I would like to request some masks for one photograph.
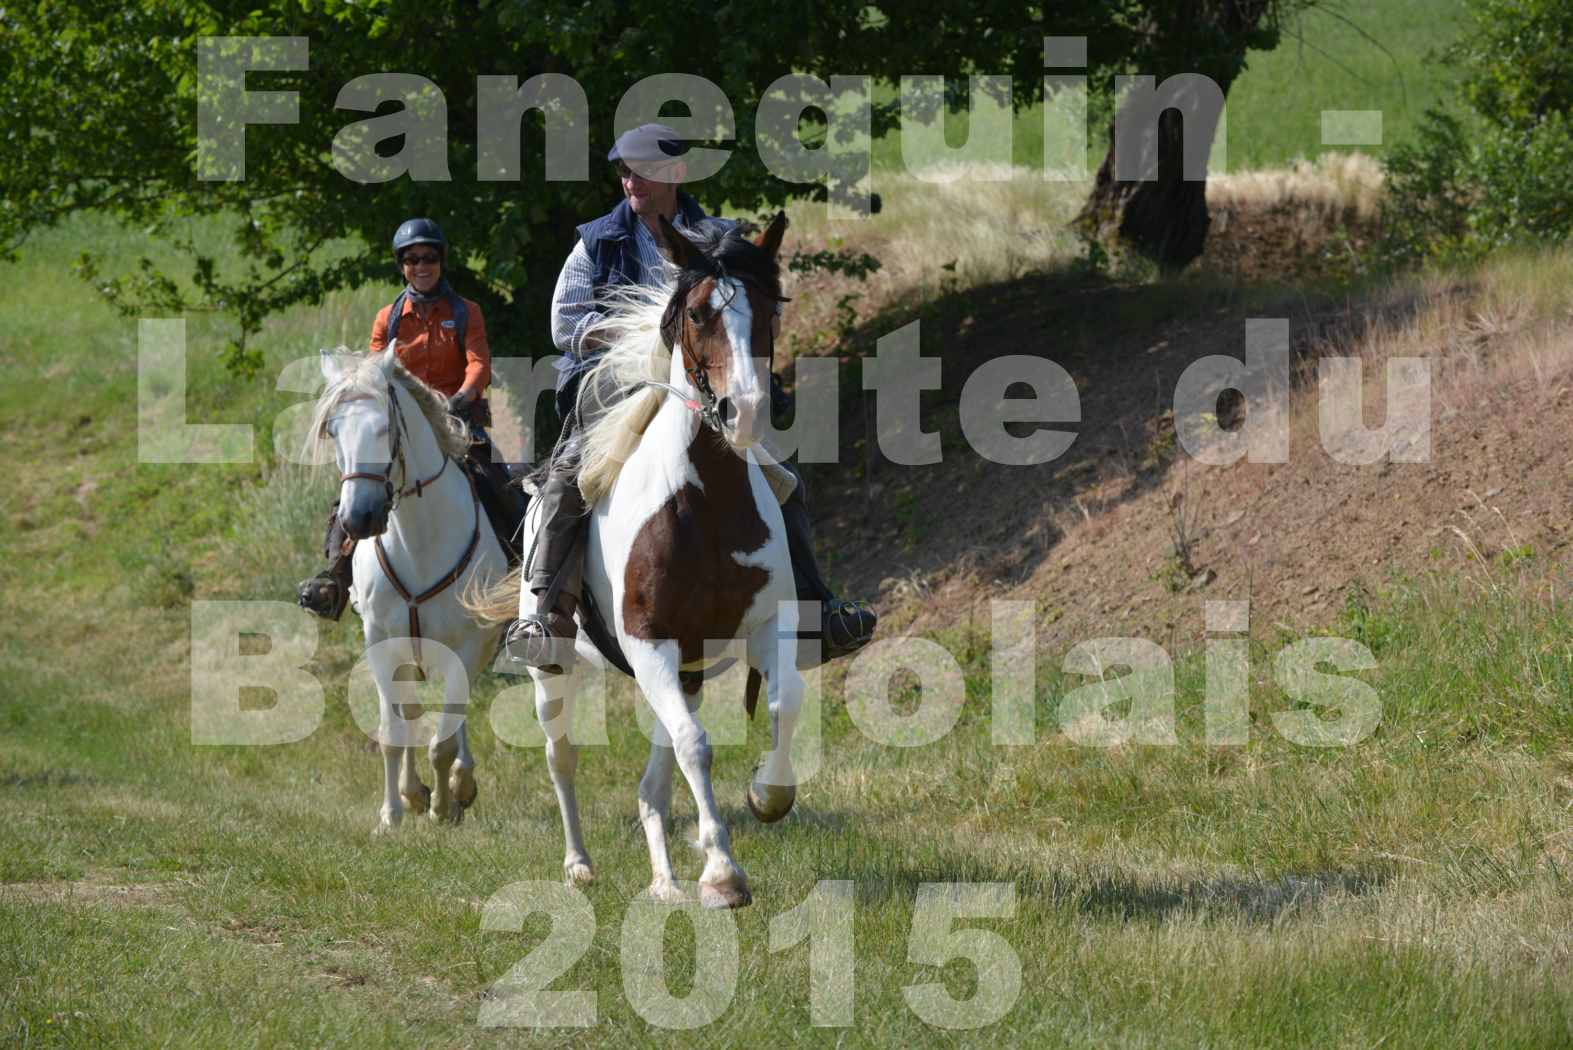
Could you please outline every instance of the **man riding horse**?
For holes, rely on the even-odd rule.
[[[444,273],[449,244],[437,224],[429,218],[406,219],[393,235],[392,248],[405,288],[375,318],[370,335],[370,352],[379,353],[392,344],[399,362],[418,379],[448,397],[448,410],[468,422],[472,441],[466,466],[476,478],[478,492],[495,526],[522,516],[522,495],[502,464],[494,462],[493,449],[484,427],[490,423],[489,407],[483,395],[491,380],[491,358],[481,306],[454,293]],[[335,505],[325,542],[329,567],[299,585],[298,605],[321,618],[338,620],[349,597],[354,542],[345,535]],[[504,528],[497,531],[508,547]]]
[[[678,188],[686,173],[686,144],[667,125],[645,124],[620,136],[607,156],[617,166],[624,198],[610,213],[578,227],[579,239],[565,262],[554,291],[551,321],[554,344],[563,352],[556,402],[563,425],[559,451],[575,437],[577,388],[602,347],[592,331],[605,314],[603,295],[620,285],[656,285],[664,281],[664,261],[658,224],[663,217],[681,230],[708,220],[695,199]],[[525,580],[535,600],[535,612],[522,616],[510,631],[507,645],[513,657],[533,667],[561,669],[561,653],[571,650],[576,631],[573,615],[581,595],[582,543],[587,508],[571,473],[551,470],[541,492],[542,522],[532,559],[524,567]],[[872,639],[877,618],[868,604],[837,599],[818,572],[810,539],[810,522],[803,479],[794,472],[796,483],[782,507],[798,600],[819,604],[825,659],[853,652]],[[779,303],[770,336],[779,331]]]

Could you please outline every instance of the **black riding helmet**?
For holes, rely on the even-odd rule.
[[[417,217],[408,219],[399,226],[392,239],[392,245],[396,261],[400,260],[404,251],[412,246],[427,244],[435,246],[445,261],[447,248],[447,242],[439,226],[429,218]]]

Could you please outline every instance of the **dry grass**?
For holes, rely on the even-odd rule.
[[[1325,152],[1314,161],[1299,160],[1287,168],[1277,168],[1214,176],[1208,180],[1208,201],[1213,207],[1246,208],[1264,211],[1286,206],[1307,211],[1314,218],[1331,222],[1350,216],[1363,222],[1375,219],[1380,208],[1383,184],[1381,166],[1369,154]]]

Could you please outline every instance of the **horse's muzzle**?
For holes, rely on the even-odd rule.
[[[758,429],[763,398],[747,398],[740,400],[725,396],[718,401],[716,407],[717,417],[728,440],[739,447],[746,447],[753,444],[758,438]]]
[[[346,534],[357,541],[380,535],[386,531],[391,508],[387,501],[380,499],[374,499],[363,501],[357,501],[341,511],[340,518]]]

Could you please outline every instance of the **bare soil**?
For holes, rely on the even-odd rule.
[[[853,336],[859,350],[871,355],[874,340],[915,317],[922,320],[924,353],[943,360],[943,389],[922,394],[921,429],[942,434],[941,463],[899,467],[873,450],[873,397],[861,392],[856,359],[843,372],[839,463],[806,467],[820,550],[830,578],[847,596],[873,599],[882,613],[881,636],[972,624],[986,629],[990,599],[1032,600],[1038,604],[1039,645],[1053,650],[1099,635],[1139,636],[1182,644],[1202,636],[1205,599],[1250,600],[1252,635],[1327,625],[1341,613],[1350,591],[1444,567],[1488,576],[1514,557],[1562,558],[1570,537],[1565,512],[1573,435],[1563,423],[1571,383],[1563,365],[1529,371],[1505,367],[1469,385],[1433,381],[1429,460],[1348,465],[1323,448],[1317,429],[1316,360],[1325,355],[1367,354],[1364,421],[1380,426],[1386,404],[1381,361],[1371,358],[1372,334],[1401,331],[1435,303],[1393,293],[1272,292],[1263,282],[1272,275],[1300,281],[1323,266],[1329,237],[1307,239],[1302,225],[1285,224],[1276,241],[1272,213],[1230,216],[1196,271],[1173,283],[1132,285],[1084,274],[1044,274],[917,304],[895,303]],[[1209,467],[1188,455],[1175,441],[1172,405],[1176,380],[1189,364],[1212,353],[1243,357],[1247,317],[1288,317],[1296,378],[1288,462]],[[1070,450],[1049,464],[1016,468],[986,461],[961,438],[957,404],[966,378],[986,360],[1009,354],[1046,355],[1069,371],[1080,394],[1082,418]],[[1511,359],[1514,333],[1474,333],[1468,353]],[[1245,408],[1224,398],[1219,405],[1220,426],[1238,424]],[[1356,250],[1370,231],[1335,238],[1341,250]],[[1422,351],[1442,361],[1459,346],[1437,344]],[[1470,288],[1443,291],[1468,300]]]

